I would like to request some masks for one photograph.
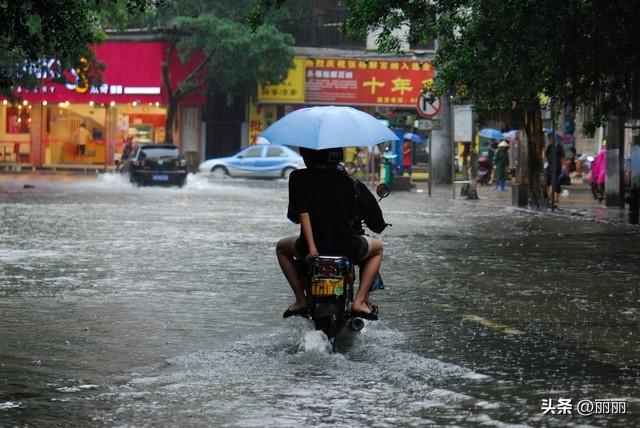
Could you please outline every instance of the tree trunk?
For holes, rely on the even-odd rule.
[[[179,101],[172,96],[169,101],[165,125],[166,130],[165,133],[165,144],[173,144],[174,142],[173,135],[174,123]]]
[[[528,149],[527,153],[528,159],[528,175],[527,179],[528,185],[529,201],[531,208],[544,208],[544,193],[545,189],[544,182],[544,171],[542,159],[542,153],[544,149],[544,135],[542,129],[542,122],[540,110],[529,110],[524,113],[524,123],[528,141]]]

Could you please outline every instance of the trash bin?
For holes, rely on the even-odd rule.
[[[393,184],[394,176],[393,170],[394,164],[394,160],[398,156],[387,151],[383,156],[384,162],[384,174],[382,182],[390,186]]]

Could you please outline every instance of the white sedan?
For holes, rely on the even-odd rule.
[[[239,177],[264,178],[283,178],[287,179],[292,171],[305,167],[302,157],[298,153],[286,146],[272,145],[255,145],[245,148],[235,155],[227,157],[210,159],[203,162],[199,165],[199,172],[210,174],[215,177],[222,177],[226,176]]]

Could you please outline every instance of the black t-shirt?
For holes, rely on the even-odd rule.
[[[558,176],[561,172],[562,165],[562,161],[564,158],[564,149],[560,144],[556,144],[556,158],[555,171]],[[551,166],[553,162],[552,155],[552,145],[549,143],[545,149],[545,157],[549,165],[548,170],[551,171]]]
[[[314,237],[314,241],[320,254],[345,256],[353,259],[357,258],[361,245],[359,234],[360,225],[356,219],[360,217],[373,232],[380,233],[386,226],[380,209],[375,199],[366,186],[358,181],[353,179],[344,172],[333,169],[302,169],[293,172],[289,179],[289,203],[287,217],[295,223],[300,223],[299,214],[309,212]],[[306,244],[306,240],[301,236]]]

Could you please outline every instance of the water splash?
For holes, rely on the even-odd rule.
[[[327,336],[321,331],[307,331],[303,336],[299,346],[299,350],[303,352],[315,352],[325,354],[329,354],[332,350],[332,345]]]

